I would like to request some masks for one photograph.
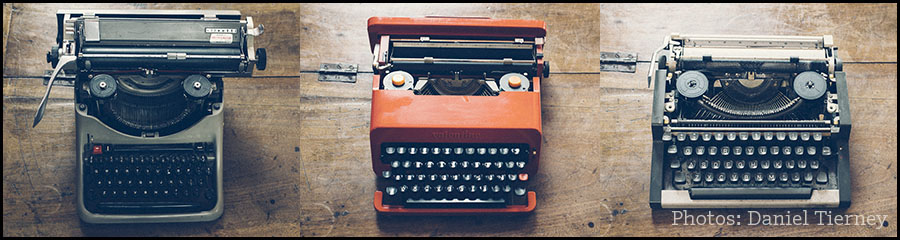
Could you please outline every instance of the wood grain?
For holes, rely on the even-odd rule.
[[[30,123],[45,88],[36,77],[49,67],[43,56],[55,37],[54,11],[67,5],[51,4],[4,4],[3,143],[3,236],[707,236],[897,236],[897,125],[896,4],[407,4],[108,4],[86,5],[82,8],[171,9],[236,9],[267,27],[257,44],[269,48],[269,69],[255,74],[263,77],[226,79],[224,159],[225,213],[221,219],[208,223],[173,224],[93,225],[80,222],[75,211],[74,119],[71,88],[54,88],[41,125],[31,129]],[[638,52],[644,61],[667,33],[672,32],[740,34],[833,34],[846,62],[885,62],[846,64],[854,122],[850,146],[853,205],[840,213],[889,215],[887,226],[673,226],[671,211],[651,211],[647,203],[650,155],[650,93],[644,74],[649,64],[639,62],[636,74],[616,73],[593,73],[598,60],[590,53],[600,51]],[[544,142],[541,170],[531,179],[540,204],[534,214],[514,216],[459,217],[400,217],[378,216],[371,206],[375,186],[368,143],[371,88],[371,74],[361,73],[356,84],[318,82],[316,74],[299,71],[316,69],[320,62],[358,63],[364,70],[370,59],[365,24],[369,16],[421,16],[425,15],[458,15],[542,19],[548,23],[547,58],[553,63],[551,77],[543,82],[542,102]],[[713,211],[722,214],[740,214],[744,211]],[[759,212],[777,214],[787,210],[767,210]]]

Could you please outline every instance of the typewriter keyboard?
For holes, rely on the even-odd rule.
[[[529,175],[525,170],[529,163],[529,148],[527,144],[487,144],[399,143],[397,144],[383,144],[382,149],[382,162],[390,165],[390,170],[381,172],[379,190],[383,191],[383,203],[387,205],[400,205],[410,208],[502,208],[508,205],[526,205]]]
[[[818,133],[801,132],[785,133],[760,132],[720,133],[699,133],[676,133],[664,137],[666,180],[674,189],[690,189],[692,198],[732,199],[798,199],[809,198],[813,189],[836,189],[836,147],[829,145],[828,137]]]
[[[112,214],[183,213],[206,211],[213,208],[217,201],[217,163],[214,145],[207,143],[191,144],[143,145],[93,145],[83,158],[83,189],[85,208],[94,213]]]

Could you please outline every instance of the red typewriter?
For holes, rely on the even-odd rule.
[[[373,169],[378,179],[373,205],[378,212],[394,214],[463,214],[532,212],[536,205],[536,194],[528,186],[538,169],[541,149],[541,119],[540,82],[549,72],[548,64],[543,59],[543,47],[546,30],[544,21],[477,18],[436,17],[417,18],[374,17],[368,20],[368,32],[374,56],[373,65],[374,71],[370,134]]]

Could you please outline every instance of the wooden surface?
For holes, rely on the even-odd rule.
[[[73,101],[71,88],[54,87],[43,121],[36,129],[29,126],[45,88],[38,77],[50,66],[43,59],[56,36],[55,11],[71,4],[3,4],[3,236],[523,236],[897,236],[897,4],[387,4],[83,4],[78,9],[234,9],[265,25],[265,33],[255,40],[269,51],[268,70],[256,72],[254,78],[226,78],[224,160],[225,212],[221,219],[207,223],[170,224],[92,225],[81,222],[76,214]],[[649,122],[652,95],[645,82],[649,56],[670,32],[735,34],[815,35],[832,34],[845,62],[854,124],[851,137],[852,207],[835,213],[889,216],[885,226],[673,226],[671,211],[651,211],[648,205],[651,137]],[[365,29],[368,16],[423,16],[428,15],[487,16],[497,18],[537,19],[547,21],[548,35],[545,58],[551,62],[552,76],[543,82],[542,102],[544,143],[541,168],[531,185],[538,194],[538,206],[533,214],[521,216],[454,217],[388,217],[376,215],[371,203],[375,186],[368,143],[371,73],[361,73],[356,84],[318,82],[314,71],[321,62],[356,63],[363,69],[372,61]],[[641,61],[635,74],[597,72],[595,51],[637,52]],[[714,214],[739,214],[743,211],[713,210]],[[764,213],[784,214],[784,210],[760,210]]]

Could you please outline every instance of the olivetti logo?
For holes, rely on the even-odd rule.
[[[221,28],[207,28],[205,29],[206,33],[233,33],[231,34],[237,33],[237,29]]]
[[[458,132],[442,131],[438,131],[440,132],[433,132],[432,134],[433,138],[440,139],[475,139],[480,138],[480,133],[466,131]]]

